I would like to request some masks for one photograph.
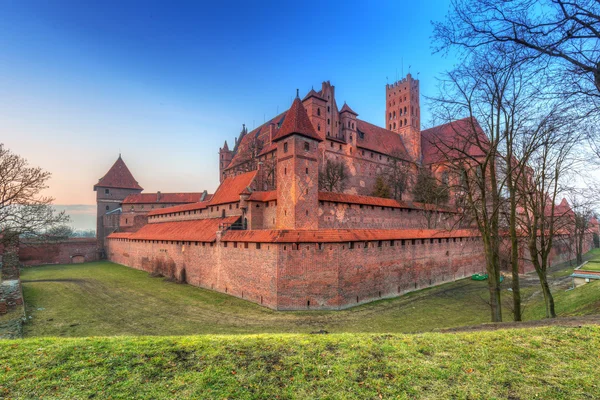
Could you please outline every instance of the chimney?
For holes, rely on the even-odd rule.
[[[159,191],[157,191],[157,202],[160,202],[161,196],[161,192]]]

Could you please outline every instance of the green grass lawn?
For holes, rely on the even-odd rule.
[[[584,265],[581,269],[583,271],[600,271],[600,261],[590,261]]]
[[[100,398],[129,399],[185,398],[204,399],[386,399],[390,398],[459,399],[551,399],[600,398],[600,385],[596,379],[600,344],[600,326],[585,326],[581,328],[552,327],[450,334],[432,333],[413,335],[351,334],[329,335],[291,335],[287,334],[220,336],[90,338],[42,338],[0,342],[0,398],[41,398],[64,399]]]
[[[237,298],[187,285],[176,284],[161,278],[152,278],[147,273],[107,262],[49,266],[27,268],[22,271],[23,286],[27,313],[31,317],[24,328],[26,337],[60,336],[77,337],[89,336],[138,335],[250,334],[255,333],[307,333],[323,329],[332,333],[354,332],[371,333],[409,333],[477,324],[489,321],[487,282],[467,279],[412,293],[393,299],[380,301],[342,311],[281,312],[271,310]],[[599,311],[600,292],[598,284],[593,283],[568,292],[564,292],[565,287],[555,291],[558,313],[562,315],[578,315]],[[523,279],[522,283],[525,302],[524,319],[537,319],[543,317],[544,311],[538,284],[534,279]],[[506,320],[511,320],[510,307],[511,300],[508,278],[503,284],[504,314]],[[564,279],[566,268],[552,271]]]

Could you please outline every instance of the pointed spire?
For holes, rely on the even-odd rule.
[[[296,92],[297,90],[296,97],[297,98],[299,99],[299,90],[297,87]]]
[[[345,101],[344,104],[340,112],[340,114],[346,112],[348,112],[356,116],[358,116],[358,114],[351,109],[346,103]]]
[[[109,170],[94,186],[94,191],[97,187],[131,189],[143,190],[131,173],[119,153],[119,157]]]
[[[227,145],[227,140],[225,140],[224,145],[222,149],[222,150],[227,151],[229,151],[228,144]]]
[[[281,127],[273,138],[273,141],[277,141],[293,134],[297,134],[319,141],[323,141],[316,132],[312,124],[304,107],[301,102],[299,97],[296,97],[286,115]]]
[[[307,100],[312,97],[316,97],[315,98],[325,101],[324,100],[314,89],[314,86],[302,100],[303,102]]]

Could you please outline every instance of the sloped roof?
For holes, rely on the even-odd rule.
[[[364,149],[369,150],[388,155],[397,155],[401,158],[408,161],[412,161],[412,160],[408,153],[400,135],[396,133],[364,121],[357,119],[357,128],[359,132],[357,140],[357,146]]]
[[[153,216],[174,213],[190,211],[199,210],[207,208],[209,202],[207,201],[203,202],[199,202],[169,207],[160,209],[156,209],[148,213],[148,216]]]
[[[356,195],[343,193],[327,192],[318,192],[318,197],[319,201],[324,201],[350,204],[369,205],[383,207],[428,210],[447,212],[456,212],[447,207],[434,206],[434,205],[416,202],[404,202],[393,199],[370,196]]]
[[[133,194],[128,196],[123,200],[123,204],[161,204],[184,203],[192,203],[199,202],[203,193],[159,193],[141,193],[139,194]],[[211,195],[207,195],[209,201]]]
[[[252,192],[249,198],[248,197],[248,201],[256,201],[265,202],[272,201],[277,199],[277,194],[276,190],[271,190],[273,191],[258,191]]]
[[[317,134],[299,97],[296,97],[286,115],[281,127],[273,137],[273,141],[277,141],[294,134],[298,134],[318,141],[322,141],[321,137]]]
[[[232,217],[203,219],[187,221],[179,221],[158,223],[146,224],[136,232],[125,235],[122,233],[114,233],[108,236],[108,238],[126,238],[132,240],[157,240],[214,242],[216,239],[216,233],[222,224],[232,224],[240,218],[239,216],[230,216]]]
[[[109,170],[94,186],[94,191],[98,187],[111,188],[134,189],[143,190],[143,188],[139,185],[122,159],[119,154],[119,157]]]
[[[422,239],[434,239],[468,237],[475,237],[482,236],[478,230],[456,230],[450,231],[446,230],[424,229],[398,229],[392,230],[370,229],[330,229],[326,230],[264,230],[226,231],[221,240],[221,241],[281,243],[332,243],[366,241],[383,240]]]
[[[457,159],[468,157],[480,157],[485,156],[483,149],[489,141],[477,121],[469,117],[455,121],[428,129],[421,132],[421,142],[423,161],[424,164],[440,163],[450,158]],[[479,140],[480,145],[476,144]]]
[[[307,100],[312,97],[325,101],[321,95],[322,94],[318,93],[312,88],[308,93],[302,100],[303,102]]]
[[[260,154],[264,154],[268,152],[276,149],[276,145],[270,143],[270,125],[274,124],[274,136],[282,123],[287,112],[287,111],[278,115],[252,131],[242,136],[241,137],[236,147],[236,152],[230,163],[226,167],[226,169],[239,165],[246,161],[250,158],[249,154],[251,149],[251,144],[254,140],[263,147]]]
[[[345,102],[344,104],[341,110],[340,109],[340,114],[346,112],[348,112],[355,115],[356,116],[358,116],[358,114],[351,109]]]
[[[212,198],[208,204],[211,205],[215,205],[236,202],[240,200],[240,194],[250,186],[256,176],[258,171],[256,170],[250,172],[227,178],[220,184]]]

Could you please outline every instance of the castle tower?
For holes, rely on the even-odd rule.
[[[229,150],[228,144],[226,140],[224,146],[219,149],[219,171],[220,183],[225,179],[225,175],[224,170],[228,167],[231,162],[233,158],[233,152]]]
[[[410,72],[405,78],[392,84],[386,84],[386,106],[385,125],[388,129],[401,135],[405,146],[414,161],[419,162],[421,158],[420,110],[419,91],[419,81],[412,78]]]
[[[327,132],[327,102],[313,89],[303,98],[302,103],[311,122],[319,137],[324,138]]]
[[[321,96],[326,102],[325,129],[325,136],[330,137],[336,138],[340,138],[340,126],[339,115],[337,106],[335,98],[335,86],[331,85],[329,81],[327,81],[322,83]]]
[[[104,240],[114,229],[111,224],[111,227],[105,226],[105,220],[104,216],[108,213],[113,212],[121,207],[122,202],[128,195],[140,193],[144,190],[135,179],[122,159],[120,154],[118,159],[104,176],[95,184],[93,188],[96,192],[97,208],[97,223],[96,234],[98,251],[103,255],[104,249]],[[116,217],[118,222],[118,214]]]
[[[354,143],[356,139],[357,129],[357,118],[358,114],[351,109],[345,102],[339,114],[340,115],[341,131],[341,138],[349,143]]]
[[[318,229],[318,145],[322,140],[315,130],[300,99],[296,97],[273,141],[277,144],[277,229]]]

